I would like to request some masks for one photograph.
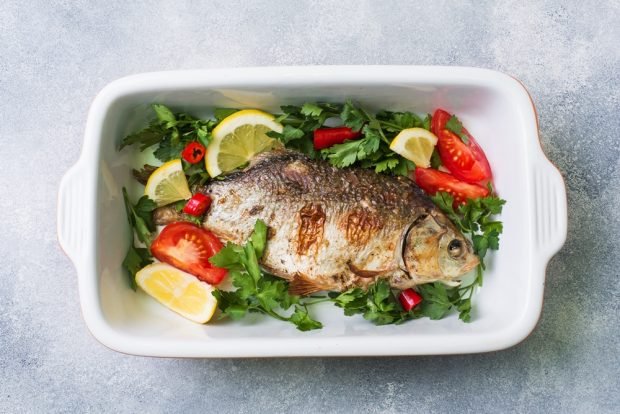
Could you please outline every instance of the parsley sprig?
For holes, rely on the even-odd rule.
[[[181,152],[187,143],[193,141],[197,141],[207,147],[211,139],[211,131],[217,123],[217,120],[207,119],[207,120],[195,118],[187,113],[179,112],[175,114],[171,109],[161,104],[153,104],[151,108],[155,111],[156,118],[151,121],[147,127],[135,133],[128,135],[122,140],[119,150],[130,145],[139,144],[142,151],[157,144],[159,144],[154,152],[154,156],[162,162],[166,162],[172,159],[179,158]]]
[[[267,227],[263,221],[258,220],[255,225],[254,230],[248,241],[243,246],[235,244],[229,242],[219,253],[210,258],[210,262],[216,266],[228,269],[230,278],[236,290],[232,291],[215,290],[214,293],[223,316],[227,316],[233,319],[241,319],[248,313],[261,313],[282,321],[287,321],[295,325],[299,330],[304,331],[322,328],[322,324],[311,318],[308,312],[307,305],[297,296],[288,293],[288,283],[284,280],[276,278],[263,272],[259,266],[259,261],[263,254],[266,245]],[[293,313],[286,312],[293,306]]]
[[[364,290],[360,288],[353,288],[341,293],[335,292],[328,292],[329,298],[333,301],[336,306],[343,308],[345,315],[350,316],[357,314],[361,314],[365,319],[377,325],[398,324],[417,316],[412,312],[405,312],[397,301],[389,284],[386,280],[381,279]]]
[[[145,266],[153,262],[152,257],[148,248],[153,240],[153,234],[155,227],[152,218],[152,213],[156,206],[155,202],[146,196],[142,196],[135,205],[131,203],[126,188],[123,187],[122,192],[128,221],[130,225],[130,245],[122,264],[128,273],[130,285],[134,291],[137,287],[135,280],[135,276],[138,271]],[[139,247],[135,246],[134,233],[138,239],[145,247]]]
[[[489,250],[499,250],[499,237],[503,230],[503,223],[493,217],[500,214],[506,201],[491,192],[490,196],[468,200],[466,204],[459,205],[455,210],[453,203],[454,199],[449,193],[439,192],[430,198],[450,219],[461,232],[471,238],[474,252],[480,258],[480,263],[477,267],[475,280],[466,285],[446,289],[445,296],[442,292],[442,301],[447,298],[451,304],[447,309],[453,308],[458,310],[460,319],[466,322],[470,322],[471,304],[471,299],[477,287],[481,287],[483,283],[483,272],[485,268],[484,258]],[[422,295],[426,301],[424,287],[429,285],[420,286]]]
[[[411,112],[396,112],[382,111],[375,115],[349,100],[344,103],[340,117],[343,123],[355,131],[362,131],[363,138],[356,140],[350,140],[325,149],[321,151],[322,157],[338,168],[342,168],[357,164],[365,168],[374,168],[376,173],[389,172],[400,175],[407,175],[415,167],[413,163],[390,150],[389,146],[393,138],[403,129],[417,127],[430,128],[430,118],[429,114],[423,121],[418,115]]]
[[[329,296],[336,306],[343,308],[345,315],[350,316],[360,314],[367,320],[377,325],[394,324],[400,324],[412,319],[427,317],[433,320],[442,319],[454,309],[458,311],[461,319],[470,322],[471,302],[471,292],[467,294],[466,289],[452,288],[438,282],[419,285],[417,289],[424,299],[420,305],[408,312],[404,311],[401,305],[396,299],[397,292],[394,292],[386,280],[381,279],[369,286],[367,290],[359,288],[354,288],[341,293],[330,291]]]
[[[387,172],[407,176],[414,167],[413,163],[390,150],[389,146],[393,138],[403,129],[415,127],[430,129],[430,114],[423,118],[412,112],[398,112],[382,111],[374,115],[366,109],[350,100],[342,104],[326,103],[322,102],[306,103],[301,106],[288,105],[280,107],[283,113],[275,119],[284,125],[282,133],[271,132],[269,135],[278,139],[287,147],[303,152],[312,158],[322,157],[338,168],[345,168],[355,164],[365,168],[372,168],[378,173]],[[345,125],[353,130],[362,132],[362,138],[347,141],[322,150],[318,154],[312,143],[312,135],[315,130],[326,126],[329,120],[334,124]]]
[[[313,146],[312,137],[314,130],[323,127],[329,118],[337,118],[342,110],[342,104],[337,104],[316,102],[314,103],[306,103],[301,106],[289,105],[281,106],[282,114],[276,117],[276,122],[280,122],[283,126],[283,133],[271,132],[269,135],[280,140],[286,147],[294,149],[304,153],[314,159],[317,158],[317,153]]]
[[[211,133],[214,127],[225,117],[237,111],[237,109],[220,108],[216,109],[214,114],[216,119],[199,119],[183,112],[174,112],[166,106],[161,104],[153,104],[151,106],[156,116],[146,128],[125,137],[121,142],[119,150],[131,145],[139,145],[140,151],[156,146],[153,154],[158,160],[165,162],[180,158],[183,150],[189,142],[196,141],[207,147],[212,138]],[[183,169],[188,178],[188,184],[191,186],[204,183],[210,178],[203,163],[190,164],[183,160]],[[134,176],[144,183],[152,171],[146,168],[140,171],[134,171]]]

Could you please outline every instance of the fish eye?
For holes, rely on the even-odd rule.
[[[453,258],[457,258],[461,256],[464,253],[463,244],[460,240],[456,239],[452,239],[448,245],[448,251],[449,255]]]

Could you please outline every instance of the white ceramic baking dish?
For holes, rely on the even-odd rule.
[[[200,357],[407,355],[472,353],[499,350],[519,343],[534,329],[541,311],[546,265],[566,240],[567,214],[565,187],[559,171],[546,159],[540,147],[535,109],[526,90],[516,79],[490,70],[454,67],[381,66],[334,66],[330,67],[276,67],[182,71],[141,74],[120,79],[106,86],[96,97],[89,112],[82,153],[77,163],[65,174],[60,186],[58,212],[58,232],[60,243],[77,268],[82,311],[90,331],[105,346],[124,353],[153,356]],[[259,108],[275,112],[281,104],[297,104],[313,100],[341,102],[349,97],[372,109],[409,110],[424,114],[440,106],[458,115],[486,152],[492,167],[498,193],[508,201],[501,217],[505,225],[499,252],[492,254],[483,288],[477,293],[472,323],[464,324],[454,315],[440,321],[419,320],[396,326],[377,327],[359,317],[345,317],[340,309],[326,303],[316,306],[313,314],[324,323],[324,329],[303,333],[288,324],[253,316],[237,323],[225,320],[199,325],[186,320],[156,303],[143,293],[131,291],[121,265],[130,238],[121,193],[123,185],[139,191],[131,176],[131,166],[136,165],[136,154],[126,150],[119,154],[117,148],[121,137],[144,125],[151,115],[149,104],[157,102],[204,117],[215,107]]]

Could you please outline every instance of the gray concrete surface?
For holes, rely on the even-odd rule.
[[[545,412],[610,413],[620,411],[618,299],[620,268],[619,70],[620,4],[617,0],[559,1],[307,1],[154,1],[6,1],[0,5],[0,209],[6,212],[0,238],[0,412]],[[544,150],[567,178],[570,232],[564,249],[549,263],[543,316],[536,330],[525,342],[507,351],[481,355],[403,358],[223,360],[185,360],[130,357],[107,350],[89,335],[80,313],[74,268],[57,246],[55,228],[57,186],[63,173],[78,158],[88,106],[100,87],[123,75],[152,70],[288,64],[421,64],[470,65],[500,70],[520,78],[529,88],[538,107]]]

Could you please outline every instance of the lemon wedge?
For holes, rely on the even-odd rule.
[[[175,159],[164,164],[155,170],[149,178],[145,187],[145,194],[159,206],[166,205],[181,200],[189,199],[192,195],[189,189],[186,177],[185,176],[180,159]]]
[[[433,151],[438,139],[432,132],[422,128],[409,128],[403,130],[395,137],[390,145],[391,150],[409,160],[414,162],[416,166],[426,168],[430,167],[430,162]]]
[[[223,119],[220,123],[212,132],[212,140],[208,147],[205,159],[206,168],[210,176],[214,177],[239,167],[251,160],[256,154],[271,149],[279,142],[266,134],[272,131],[281,133],[283,129],[282,125],[274,121],[274,115],[253,109],[239,111]]]
[[[214,288],[210,285],[201,281],[194,276],[165,263],[155,263],[147,266],[136,273],[136,283],[149,295],[165,306],[190,320],[199,323],[206,323],[212,318],[218,302],[212,294]]]

